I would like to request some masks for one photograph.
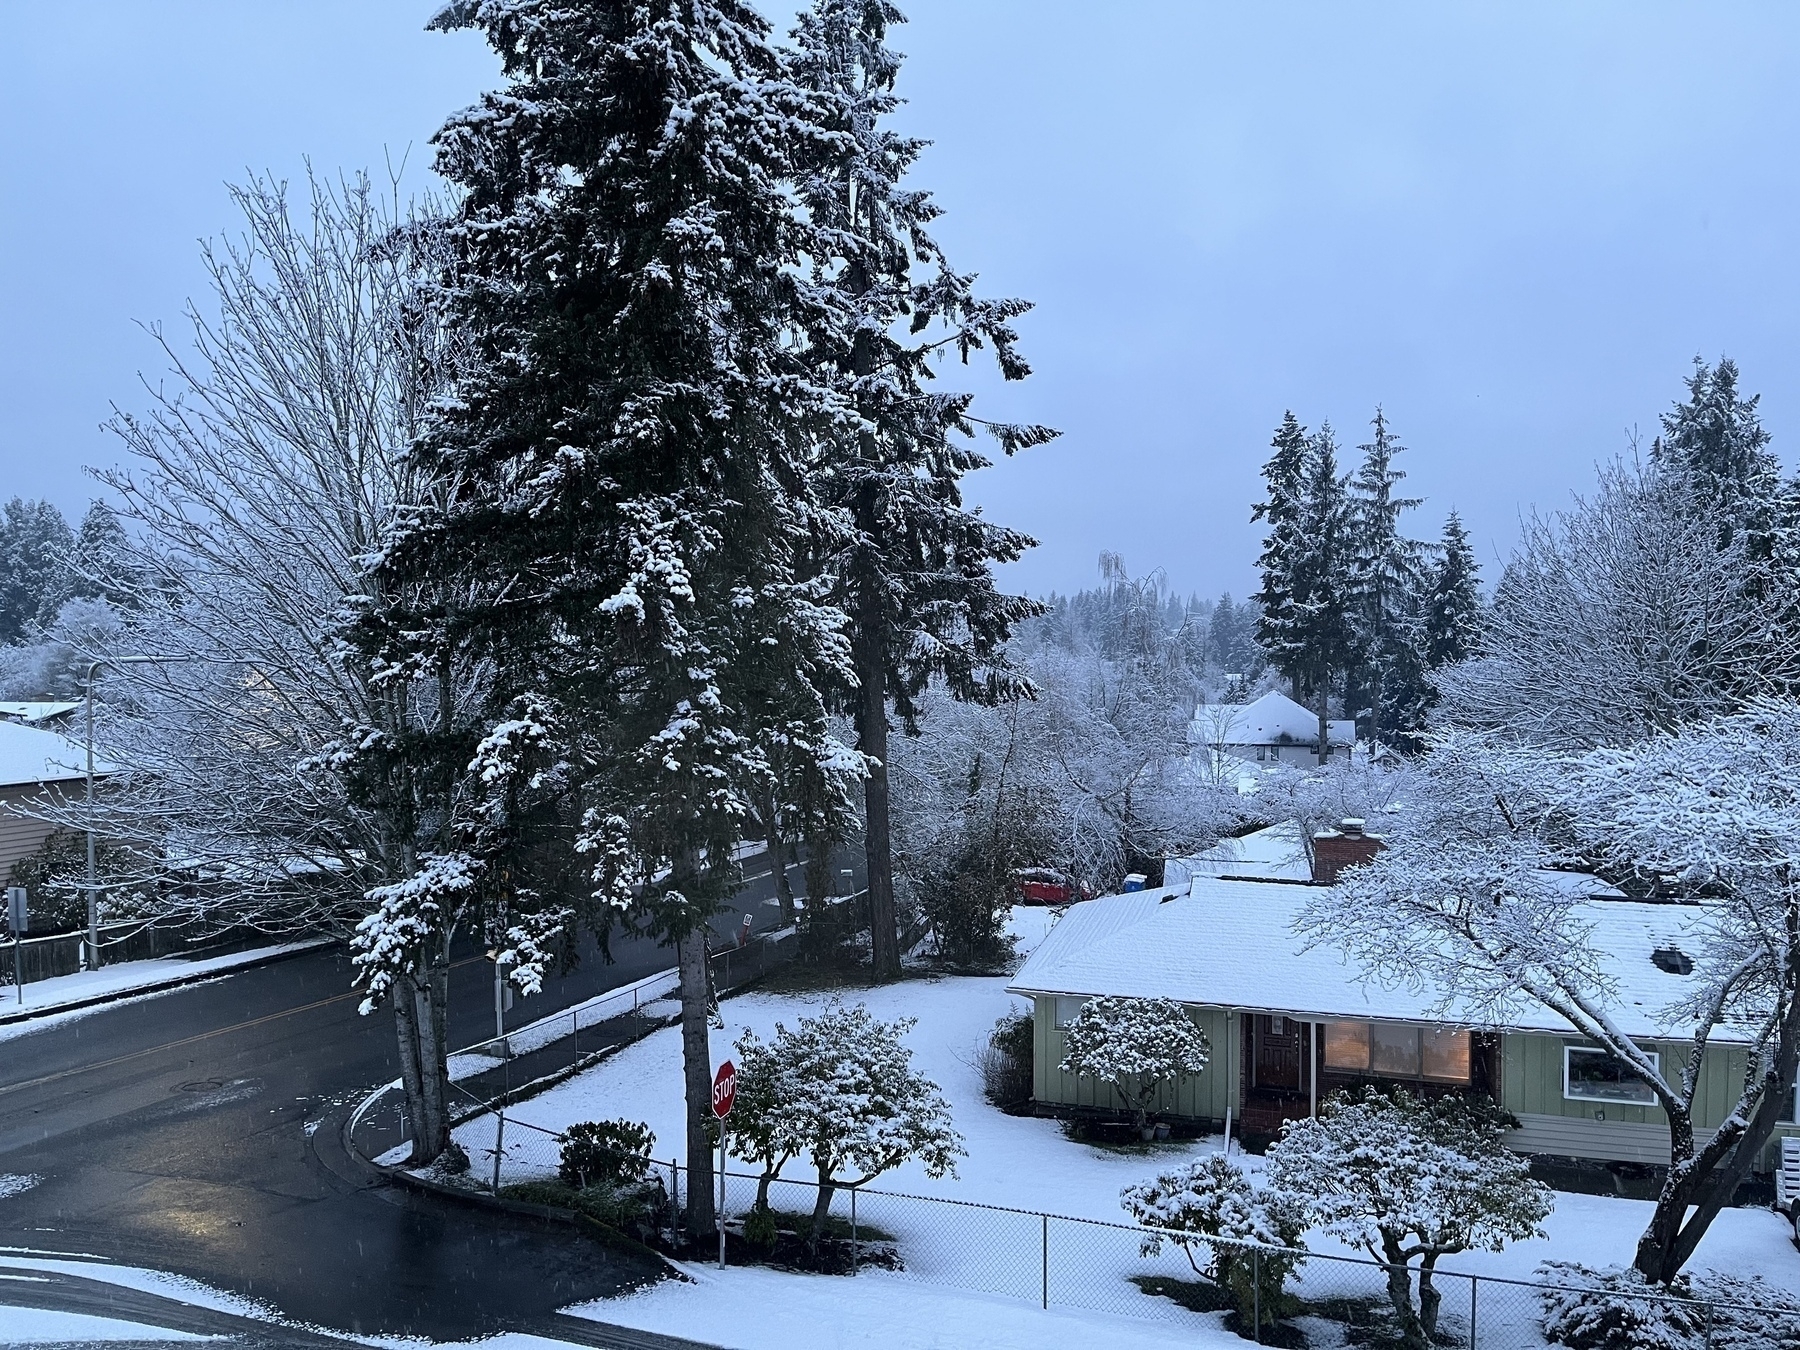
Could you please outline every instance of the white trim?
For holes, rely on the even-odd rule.
[[[1658,1104],[1654,1093],[1649,1086],[1636,1079],[1630,1079],[1622,1086],[1640,1091],[1642,1096],[1601,1095],[1594,1093],[1573,1091],[1571,1087],[1570,1070],[1571,1055],[1575,1053],[1599,1055],[1609,1059],[1616,1058],[1601,1047],[1576,1045],[1565,1043],[1563,1047],[1563,1099],[1573,1101],[1640,1106],[1654,1106]],[[1658,1051],[1645,1051],[1640,1048],[1640,1052],[1649,1058],[1654,1066],[1660,1070],[1660,1056]]]

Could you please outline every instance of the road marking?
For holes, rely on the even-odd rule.
[[[304,1012],[363,997],[362,991],[352,990],[340,994],[159,1045],[93,1063],[76,1066],[37,1078],[0,1086],[0,1095],[53,1082],[83,1073],[117,1065],[262,1025]],[[486,957],[471,957],[452,963],[451,969],[485,961]]]

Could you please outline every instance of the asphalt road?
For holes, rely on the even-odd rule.
[[[36,1176],[35,1186],[0,1200],[0,1246],[85,1254],[183,1275],[265,1303],[299,1324],[358,1333],[461,1339],[510,1329],[556,1335],[556,1308],[628,1290],[655,1276],[656,1263],[599,1244],[567,1229],[503,1217],[373,1182],[339,1149],[335,1123],[368,1089],[399,1074],[390,1015],[359,1016],[346,954],[324,950],[0,1041],[0,1173]],[[517,1026],[673,964],[669,950],[635,938],[614,943],[611,964],[590,947],[575,970],[515,1005],[506,1022]],[[492,967],[473,954],[457,964],[451,979],[451,1042],[461,1046],[493,1034]],[[752,913],[758,930],[776,926],[772,878],[752,860],[747,888],[714,925],[723,941]],[[0,1306],[14,1293],[0,1285]]]

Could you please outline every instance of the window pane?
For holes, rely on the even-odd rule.
[[[1078,1015],[1087,1000],[1077,997],[1058,997],[1055,1001],[1055,1024],[1058,1029],[1064,1028]]]
[[[1366,1071],[1369,1066],[1369,1024],[1360,1022],[1333,1022],[1327,1024],[1325,1036],[1325,1064],[1327,1068]]]
[[[1440,1030],[1429,1030],[1424,1033],[1423,1046],[1423,1072],[1425,1077],[1445,1081],[1468,1082],[1471,1076],[1471,1037],[1468,1031]]]
[[[1420,1072],[1420,1031],[1414,1027],[1373,1024],[1370,1031],[1370,1068],[1377,1073],[1402,1076],[1418,1076]]]
[[[1566,1069],[1565,1096],[1573,1099],[1653,1104],[1656,1100],[1649,1087],[1631,1075],[1622,1064],[1603,1051],[1584,1047],[1566,1047]],[[1657,1057],[1652,1051],[1649,1056],[1654,1064]]]

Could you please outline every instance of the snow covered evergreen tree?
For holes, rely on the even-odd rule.
[[[1353,516],[1345,478],[1338,471],[1335,438],[1327,422],[1307,442],[1296,534],[1300,547],[1294,560],[1285,645],[1296,681],[1296,695],[1311,695],[1318,711],[1318,762],[1328,759],[1328,703],[1334,682],[1356,659]]]
[[[1203,1072],[1210,1058],[1209,1040],[1181,1004],[1171,999],[1105,996],[1087,1000],[1065,1029],[1063,1072],[1091,1078],[1112,1088],[1133,1114],[1141,1130],[1163,1089],[1182,1077]]]
[[[1479,588],[1479,564],[1460,517],[1453,509],[1445,520],[1437,557],[1429,568],[1423,627],[1426,666],[1433,671],[1472,656],[1480,634],[1483,611]]]
[[[1378,406],[1371,441],[1359,447],[1364,459],[1350,482],[1350,529],[1352,540],[1346,584],[1349,588],[1356,654],[1346,680],[1346,712],[1359,717],[1372,742],[1414,750],[1426,699],[1421,592],[1425,561],[1421,546],[1401,533],[1401,515],[1421,504],[1421,500],[1396,496],[1396,489],[1406,476],[1393,462],[1403,450]]]
[[[1309,440],[1307,430],[1289,410],[1285,414],[1272,439],[1272,454],[1262,469],[1266,499],[1253,507],[1252,521],[1267,521],[1268,531],[1257,563],[1261,576],[1260,589],[1253,598],[1258,610],[1255,637],[1273,666],[1288,679],[1298,694],[1305,655],[1295,607],[1295,594],[1305,546],[1299,532]]]
[[[926,192],[902,184],[925,144],[888,128],[901,57],[887,46],[888,30],[905,19],[888,0],[816,0],[795,28],[795,74],[817,96],[829,131],[801,180],[802,199],[831,252],[815,261],[814,279],[827,298],[811,336],[817,377],[836,386],[854,413],[834,436],[823,462],[823,498],[848,516],[852,529],[820,560],[835,581],[834,599],[850,617],[856,683],[848,698],[866,765],[863,814],[874,979],[900,976],[899,932],[894,893],[888,769],[889,701],[905,732],[917,735],[918,695],[935,678],[959,698],[991,702],[1020,696],[1026,686],[1007,666],[1005,643],[1015,624],[1040,610],[1034,602],[998,591],[991,566],[1015,559],[1034,542],[963,507],[959,480],[988,462],[973,446],[972,394],[932,391],[934,356],[948,348],[967,361],[972,350],[991,346],[1003,377],[1014,381],[1028,375],[1011,323],[1030,306],[1019,300],[982,300],[973,291],[974,277],[953,270],[927,230],[939,211]],[[1051,438],[1047,428],[984,423],[1008,454]]]
[[[399,575],[436,569],[480,580],[458,621],[499,672],[487,715],[498,726],[522,699],[559,727],[584,812],[580,838],[599,903],[675,944],[681,978],[691,1228],[712,1226],[705,923],[739,884],[731,852],[773,779],[766,748],[777,740],[836,772],[856,772],[857,758],[830,740],[820,686],[854,680],[838,613],[795,566],[803,547],[833,544],[840,522],[815,494],[815,448],[854,416],[806,360],[806,335],[830,331],[830,295],[808,281],[811,260],[832,255],[830,240],[796,206],[791,187],[827,144],[816,95],[797,86],[762,17],[743,0],[660,0],[629,6],[597,0],[458,0],[433,19],[434,27],[478,27],[500,56],[507,85],[449,120],[436,138],[439,171],[464,194],[450,227],[449,309],[472,345],[466,367],[420,449],[438,494],[387,546],[384,565]]]
[[[1760,396],[1741,397],[1738,386],[1739,372],[1734,361],[1724,356],[1711,368],[1698,356],[1686,382],[1689,398],[1661,416],[1662,434],[1652,443],[1652,463],[1684,478],[1708,501],[1753,514],[1763,514],[1775,498],[1780,472],[1779,461],[1768,448],[1771,436],[1761,425],[1758,410]]]
[[[44,500],[28,501],[16,496],[5,505],[4,519],[0,521],[0,645],[10,645],[32,640],[41,627],[51,624],[66,593],[66,566],[75,540],[64,517],[54,504]]]

